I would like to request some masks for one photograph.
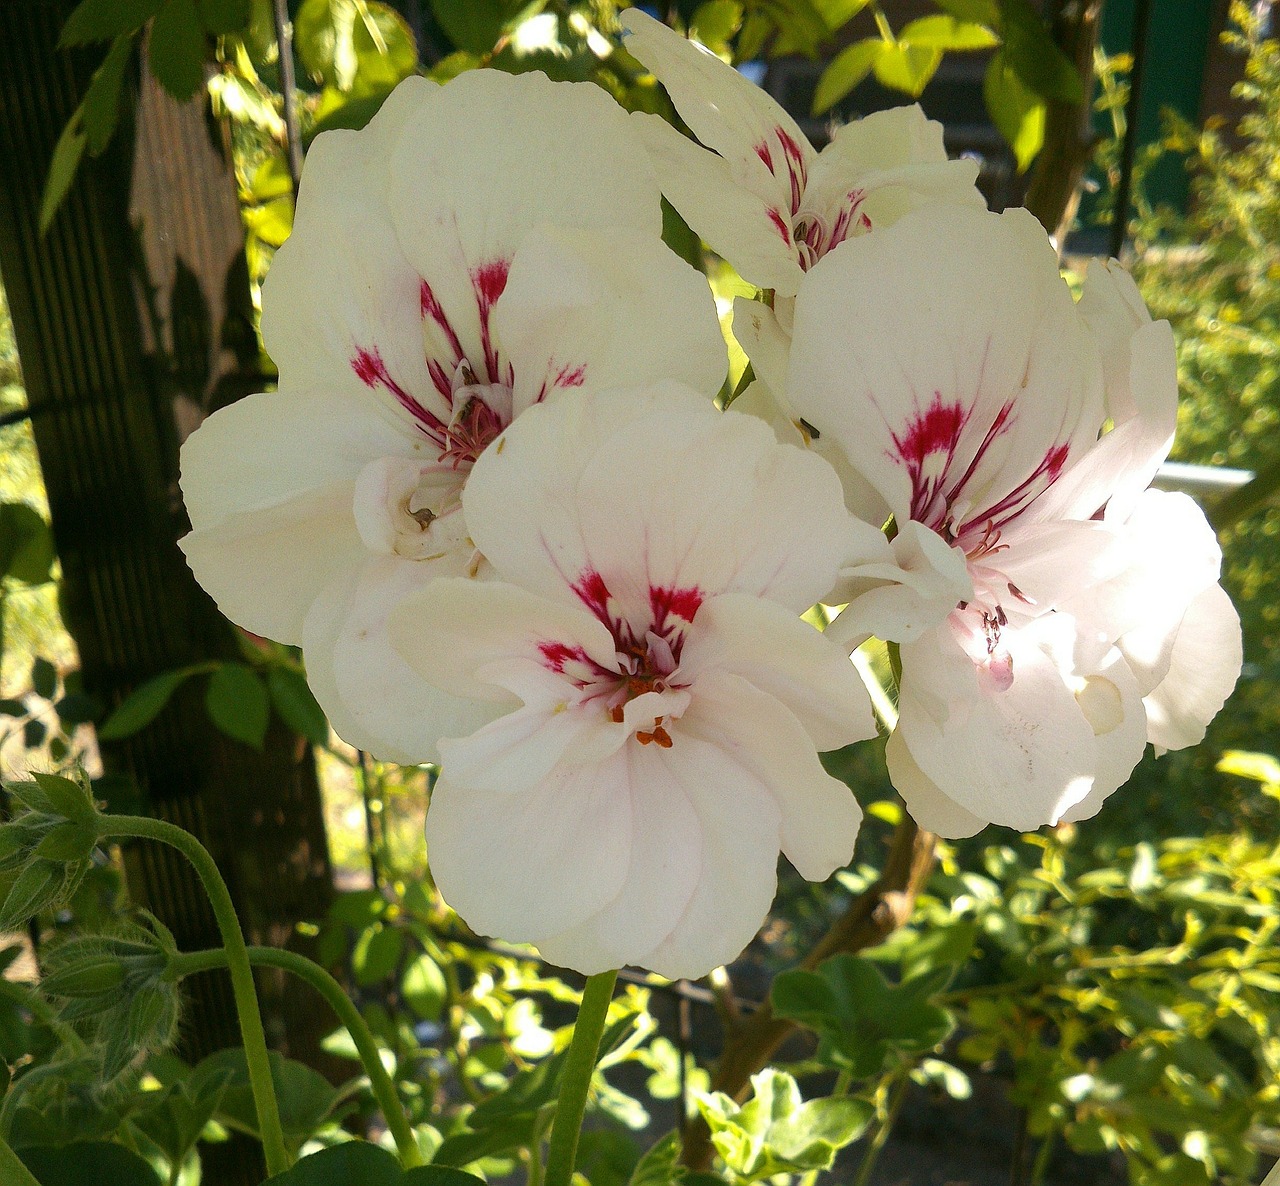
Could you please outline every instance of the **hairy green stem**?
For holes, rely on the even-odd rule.
[[[268,1049],[245,940],[226,882],[209,852],[191,833],[165,821],[144,816],[102,816],[99,825],[99,839],[126,837],[153,839],[178,849],[191,862],[208,895],[225,948],[253,1098],[269,1177],[286,1172],[292,1161],[286,1147],[271,1072]]]
[[[349,1032],[370,1081],[370,1085],[397,1148],[403,1167],[407,1169],[426,1164],[393,1082],[382,1062],[379,1047],[370,1027],[336,979],[320,966],[298,953],[270,947],[253,946],[246,949],[249,960],[253,966],[280,968],[304,981],[323,997]],[[175,975],[181,978],[196,972],[229,966],[226,950],[218,949],[180,955],[171,967]]]
[[[615,970],[590,977],[586,984],[561,1080],[560,1091],[552,1127],[544,1180],[545,1186],[570,1186],[587,1097],[610,1002],[617,977]]]
[[[38,1181],[17,1156],[4,1140],[0,1138],[0,1180],[8,1186],[41,1186]]]

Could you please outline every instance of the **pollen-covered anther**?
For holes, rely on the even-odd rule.
[[[657,717],[654,722],[654,728],[650,731],[637,731],[636,738],[640,743],[645,745],[653,743],[664,749],[672,748],[673,740],[662,725],[663,717]]]

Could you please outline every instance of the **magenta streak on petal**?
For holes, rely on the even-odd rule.
[[[602,680],[617,681],[618,672],[607,669],[591,658],[580,645],[571,646],[557,641],[539,642],[538,649],[544,663],[553,673],[565,675],[576,687],[583,689]]]
[[[1061,443],[1050,448],[1033,472],[1000,500],[980,513],[969,518],[962,531],[988,523],[996,531],[1018,517],[1035,499],[1053,484],[1061,473],[1069,452],[1069,444]]]
[[[1010,418],[1014,405],[1011,400],[1002,406],[986,433],[982,442],[974,454],[961,478],[943,495],[948,506],[955,502],[957,496],[972,476],[986,452],[998,437],[1002,435],[1010,423]]]
[[[777,126],[774,131],[783,149],[789,176],[791,191],[791,211],[793,218],[798,211],[802,195],[807,179],[807,172],[801,148],[785,129]]]
[[[440,327],[453,353],[448,370],[451,371],[465,356],[458,336],[445,314],[431,287],[425,279],[420,279],[420,315],[424,318],[428,317]],[[448,398],[450,394],[447,385],[442,391]],[[433,369],[433,381],[436,376]],[[436,386],[440,387],[437,379]],[[442,374],[445,369],[441,367]]]
[[[608,602],[611,594],[601,575],[592,569],[586,569],[576,583],[571,584],[571,588],[587,608],[604,624],[612,629],[612,620],[608,612]]]
[[[585,364],[580,364],[571,368],[567,364],[559,371],[554,382],[554,386],[561,387],[578,387],[583,384],[585,377]]]
[[[472,285],[477,297],[483,353],[489,382],[498,383],[502,381],[499,369],[497,352],[492,340],[490,321],[492,308],[505,290],[510,268],[511,260],[499,258],[482,264],[471,272]]]
[[[779,211],[769,207],[767,213],[769,218],[785,244],[789,247],[792,245],[792,240],[790,230],[786,221]]]
[[[386,389],[396,398],[397,402],[417,420],[421,428],[438,443],[443,443],[447,428],[441,420],[425,408],[391,377],[376,347],[371,350],[358,348],[355,357],[351,359],[352,369],[360,380],[371,389],[380,386]]]
[[[449,376],[441,364],[436,359],[428,359],[427,364],[429,373],[436,388],[451,405],[453,398],[452,384]]]
[[[762,141],[754,146],[755,153],[768,169],[772,172],[774,168],[772,157],[767,141]]]
[[[939,392],[935,392],[933,401],[925,411],[914,418],[903,435],[891,434],[897,450],[897,459],[905,463],[912,482],[911,518],[939,531],[943,524],[947,507],[935,508],[933,504],[951,465],[969,413],[960,402],[944,403]],[[927,459],[939,454],[946,454],[945,460],[938,475],[926,478],[923,472]]]
[[[653,616],[653,627],[656,632],[661,633],[668,615],[672,615],[688,623],[693,621],[704,599],[703,591],[696,586],[678,587],[650,586],[649,594],[650,606]]]

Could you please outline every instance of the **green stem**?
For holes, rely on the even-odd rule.
[[[898,1114],[905,1100],[910,1080],[905,1070],[891,1090],[891,1096],[885,1113],[881,1119],[852,1186],[866,1186],[880,1154],[896,1122]]]
[[[39,1182],[21,1161],[5,1141],[0,1138],[0,1180],[8,1186],[40,1186]]]
[[[191,862],[208,895],[225,948],[258,1123],[269,1177],[284,1173],[291,1164],[282,1129],[273,1083],[266,1039],[244,936],[227,885],[210,854],[193,835],[166,821],[136,816],[103,816],[99,824],[99,839],[130,837],[153,839],[178,849]]]
[[[563,1073],[547,1156],[544,1186],[570,1186],[586,1101],[610,1002],[618,973],[611,971],[589,977],[584,989],[578,1016]]]
[[[370,1085],[398,1150],[402,1165],[407,1169],[426,1164],[400,1100],[394,1083],[383,1065],[378,1044],[368,1024],[335,978],[314,962],[295,952],[269,947],[253,946],[246,949],[249,960],[253,966],[277,968],[294,975],[308,984],[323,997],[349,1032],[370,1081]],[[183,977],[197,972],[229,966],[226,950],[220,948],[178,956],[171,966],[174,976]]]

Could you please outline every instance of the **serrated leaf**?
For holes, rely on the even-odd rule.
[[[174,692],[185,680],[195,673],[194,669],[187,668],[161,674],[141,685],[122,702],[97,731],[99,740],[106,741],[118,740],[132,735],[150,723],[168,703]]]
[[[101,154],[112,137],[118,122],[122,84],[134,39],[128,35],[121,35],[115,39],[106,57],[95,73],[82,101],[83,124],[88,150],[93,157]]]
[[[121,35],[133,34],[145,24],[159,9],[164,0],[85,0],[72,12],[63,28],[58,43],[59,49],[113,39]]]
[[[1005,58],[1003,49],[993,55],[984,77],[984,97],[988,111],[995,125],[1014,152],[1019,173],[1026,170],[1043,145],[1046,109],[1044,100],[1027,88]]]
[[[206,37],[193,0],[165,0],[164,6],[156,15],[151,28],[149,43],[149,61],[155,77],[172,97],[181,102],[191,99],[203,85],[206,54]]]
[[[42,197],[39,218],[39,228],[41,236],[46,233],[58,209],[66,197],[86,148],[86,137],[81,124],[81,114],[78,109],[63,130],[55,147]]]
[[[0,576],[11,577],[28,585],[37,585],[48,581],[55,554],[53,538],[49,526],[40,514],[26,502],[0,502]],[[60,138],[50,170],[49,185],[53,184],[54,174],[59,165],[58,152],[64,142]],[[71,167],[72,176],[83,152],[83,142]]]
[[[58,898],[66,883],[66,877],[62,866],[45,860],[37,860],[30,864],[19,874],[0,909],[0,930],[13,931]]]
[[[227,735],[257,749],[262,749],[269,721],[270,700],[267,688],[260,677],[248,665],[228,663],[218,667],[211,676],[206,694],[206,706],[210,717],[216,726]]]
[[[304,676],[294,670],[283,668],[272,668],[268,674],[268,687],[272,703],[282,720],[295,732],[317,746],[324,746],[329,741],[329,727],[327,718],[315,698]]]
[[[813,114],[818,115],[828,110],[858,85],[873,68],[886,42],[882,38],[874,37],[857,42],[841,51],[824,70],[817,84],[813,104]]]
[[[53,810],[67,819],[89,824],[93,824],[95,812],[86,790],[74,780],[58,775],[33,771],[32,778],[44,793]]]

